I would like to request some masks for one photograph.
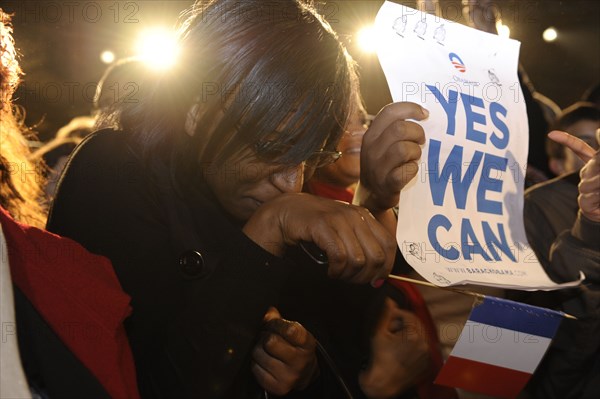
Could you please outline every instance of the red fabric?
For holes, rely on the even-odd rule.
[[[317,196],[325,198],[343,201],[350,203],[352,203],[353,198],[354,194],[353,191],[347,188],[314,181],[315,180],[311,180],[306,183],[305,191]]]
[[[531,377],[531,374],[520,371],[462,358],[458,357],[450,356],[443,373],[438,376],[436,383],[447,385],[457,386],[467,390],[497,397],[508,398],[516,398],[525,386]],[[489,377],[494,375],[494,379]]]
[[[433,382],[434,377],[438,374],[443,365],[443,358],[441,353],[439,340],[437,334],[436,327],[430,314],[426,304],[420,293],[411,283],[397,280],[388,279],[388,283],[400,290],[406,295],[414,312],[424,326],[427,336],[429,347],[429,352],[432,368],[430,378],[418,385],[417,390],[420,399],[458,399],[456,391],[452,388],[436,385]]]
[[[0,207],[0,221],[7,243],[9,263],[13,281],[29,300],[62,341],[91,372],[113,398],[139,399],[133,358],[123,324],[124,319],[131,313],[130,298],[122,290],[110,262],[105,258],[91,254],[76,242],[33,227],[26,226],[13,220],[5,210]]]

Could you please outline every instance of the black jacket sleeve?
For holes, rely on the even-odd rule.
[[[528,390],[536,398],[589,398],[596,397],[600,391],[600,381],[598,377],[600,370],[600,290],[600,223],[592,222],[579,213],[572,229],[564,231],[553,243],[550,253],[551,265],[563,282],[578,278],[579,269],[587,276],[584,285],[571,290],[560,303],[560,309],[577,317],[577,320],[564,319],[553,342],[551,347],[529,385]]]
[[[72,156],[62,177],[49,219],[48,230],[75,239],[91,252],[107,256],[112,262],[123,288],[132,298],[133,313],[126,325],[136,364],[140,391],[144,398],[175,397],[213,398],[227,396],[242,374],[250,374],[247,366],[250,352],[268,306],[275,302],[281,285],[287,276],[288,266],[259,247],[209,205],[195,204],[194,221],[186,220],[202,233],[184,244],[173,231],[177,229],[164,202],[166,188],[155,183],[150,174],[134,154],[123,133],[104,131],[92,135],[81,144]]]
[[[579,212],[573,217],[569,207],[577,207],[575,196],[571,203],[558,201],[555,193],[546,189],[561,183],[557,179],[554,183],[546,184],[541,190],[534,190],[526,194],[524,217],[528,238],[540,261],[551,278],[558,282],[572,281],[579,278],[579,271],[583,271],[586,277],[583,286],[561,291],[529,293],[516,298],[536,305],[558,309],[577,317],[577,320],[564,319],[551,346],[527,387],[527,391],[535,398],[581,398],[596,397],[600,391],[600,381],[597,377],[600,370],[600,274],[600,224],[587,219]],[[559,232],[555,226],[569,227]]]

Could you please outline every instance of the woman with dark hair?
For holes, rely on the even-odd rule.
[[[373,155],[365,160],[361,194],[370,210],[300,193],[303,182],[315,168],[335,161],[340,155],[335,149],[352,108],[357,82],[352,60],[322,16],[302,1],[269,2],[220,0],[193,6],[181,28],[181,65],[169,74],[144,76],[140,81],[139,103],[118,103],[101,118],[117,130],[103,130],[87,138],[74,153],[61,180],[49,221],[49,229],[79,241],[89,250],[109,257],[124,288],[132,297],[133,315],[127,327],[137,366],[140,387],[143,397],[251,397],[258,387],[279,395],[294,391],[306,397],[327,397],[348,389],[361,396],[357,376],[368,359],[368,333],[366,327],[371,305],[380,310],[382,301],[375,288],[382,285],[394,262],[396,247],[393,236],[377,219],[388,219],[401,189],[415,174],[424,132],[417,124],[403,119],[423,119],[427,113],[416,104],[395,104],[384,109],[375,120],[366,147]],[[331,356],[350,386],[339,386],[323,359],[317,361],[315,336]],[[329,257],[327,266],[313,262],[299,247],[313,241]],[[421,349],[409,335],[406,348]],[[278,313],[301,323],[285,322]]]

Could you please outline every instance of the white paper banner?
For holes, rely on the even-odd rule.
[[[402,192],[399,208],[397,238],[401,250],[408,263],[428,281],[441,286],[471,283],[497,287],[527,289],[554,289],[576,285],[580,282],[558,285],[548,278],[527,242],[522,217],[524,179],[528,148],[528,126],[525,104],[517,77],[519,42],[483,32],[387,1],[377,14],[375,26],[379,59],[386,76],[394,101],[411,101],[422,105],[431,112],[428,120],[421,122],[427,137],[417,175]]]

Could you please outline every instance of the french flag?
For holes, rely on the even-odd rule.
[[[494,297],[484,297],[483,301],[475,306],[455,346],[436,379],[435,383],[493,396],[507,398],[515,398],[524,387],[545,354],[553,338],[564,315],[563,313]]]

